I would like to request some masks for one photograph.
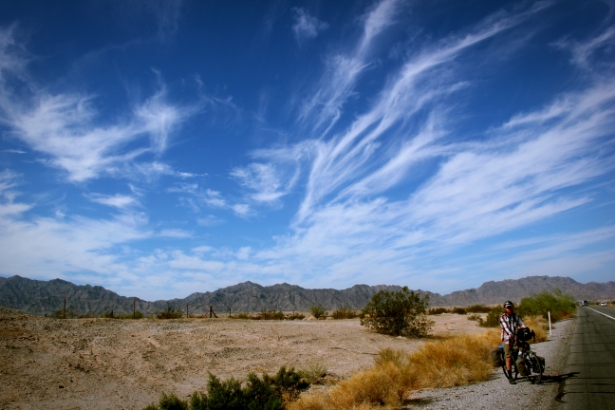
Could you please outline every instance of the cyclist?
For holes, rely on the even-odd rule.
[[[514,313],[514,304],[509,300],[503,304],[505,312],[501,315],[499,320],[502,331],[501,332],[501,338],[504,349],[506,369],[511,372],[511,366],[513,351],[516,347],[517,338],[516,334],[518,329],[526,327],[521,318],[518,314]],[[511,377],[508,381],[512,384],[517,384]]]

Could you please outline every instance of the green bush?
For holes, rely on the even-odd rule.
[[[372,296],[371,300],[363,310],[364,317],[361,321],[361,324],[379,333],[388,334],[398,336],[422,337],[427,335],[434,323],[433,321],[428,319],[426,315],[426,311],[429,300],[429,295],[425,295],[422,299],[420,294],[409,290],[406,285],[399,291],[386,291],[382,290]]]
[[[453,308],[451,313],[465,315],[467,312],[468,311],[464,308],[460,307],[457,307]]]
[[[491,311],[492,307],[485,306],[484,304],[477,304],[467,307],[466,309],[468,313],[487,313]]]
[[[159,401],[159,405],[157,406],[151,404],[147,406],[144,410],[188,410],[189,408],[187,402],[183,401],[173,394],[168,395],[163,392]]]
[[[207,394],[200,392],[194,392],[189,402],[180,400],[173,394],[167,396],[164,392],[157,406],[153,404],[146,406],[145,410],[259,410],[284,410],[284,400],[296,400],[302,390],[306,390],[310,384],[303,380],[300,374],[291,369],[287,371],[285,367],[281,367],[276,375],[271,377],[264,372],[261,379],[255,373],[250,373],[245,387],[242,387],[240,382],[233,378],[221,382],[217,377],[210,373],[207,388]]]
[[[264,308],[255,319],[262,320],[284,320],[285,317],[284,314],[281,310],[277,311],[268,311]]]
[[[355,310],[353,310],[348,307],[345,306],[340,308],[333,311],[332,315],[333,319],[353,319],[357,317],[358,317],[358,315]]]
[[[314,305],[310,307],[310,313],[317,319],[322,318],[320,317],[326,316],[327,313],[322,306],[318,305]]]
[[[551,312],[551,317],[552,321],[556,321],[573,316],[576,311],[576,302],[573,296],[567,294],[563,294],[558,288],[552,292],[542,291],[543,292],[522,299],[516,311],[520,316],[540,316],[547,318],[549,312]]]
[[[169,304],[166,309],[162,311],[155,314],[155,317],[159,319],[176,319],[181,318],[185,315],[183,315],[183,311],[181,308],[177,308],[175,311]]]
[[[449,309],[442,307],[438,307],[436,308],[430,308],[427,313],[429,315],[437,315],[445,313],[450,313]]]
[[[99,317],[103,318],[124,319],[131,319],[135,318],[138,319],[142,319],[144,316],[142,312],[138,311],[135,312],[135,314],[131,313],[123,313],[119,314],[115,313],[112,311],[109,311],[101,313]]]
[[[500,317],[504,311],[502,307],[494,307],[489,311],[485,321],[481,318],[478,319],[480,326],[487,327],[499,327],[500,325],[499,321]]]

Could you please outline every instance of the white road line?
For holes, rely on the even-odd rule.
[[[613,317],[611,316],[596,310],[591,308],[587,307],[587,309],[591,310],[607,317],[613,320],[615,320],[615,317]]]

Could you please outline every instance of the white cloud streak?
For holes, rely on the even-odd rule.
[[[93,202],[112,207],[120,209],[125,209],[139,204],[138,200],[134,197],[125,195],[117,194],[112,196],[97,194],[93,194],[86,197]]]
[[[26,71],[28,61],[13,49],[24,47],[16,42],[13,29],[3,29],[0,33],[0,54],[3,62],[0,66],[0,121],[10,129],[13,136],[26,143],[35,151],[45,155],[47,164],[66,171],[68,180],[75,182],[83,182],[109,172],[114,172],[147,153],[159,155],[166,150],[170,136],[186,119],[199,111],[200,103],[189,106],[180,106],[169,102],[164,83],[153,96],[133,108],[134,116],[102,125],[99,113],[95,106],[96,99],[93,95],[60,93],[52,94],[44,89],[40,89],[22,73]],[[14,93],[14,84],[24,84],[32,91],[28,98]],[[151,141],[150,145],[137,148],[127,148],[148,135]]]
[[[314,131],[328,130],[339,120],[342,107],[350,95],[359,77],[370,65],[367,59],[373,42],[386,28],[394,23],[394,17],[398,0],[383,0],[374,7],[366,16],[361,37],[352,55],[337,54],[329,59],[325,73],[313,95],[304,101],[299,116],[299,121],[310,124]]]
[[[300,44],[307,40],[313,39],[318,36],[319,32],[326,30],[328,28],[328,24],[319,20],[315,17],[308,14],[304,8],[294,8],[294,17],[295,21],[292,28],[296,41]]]

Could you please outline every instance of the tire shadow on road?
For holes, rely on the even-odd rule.
[[[542,378],[541,383],[561,383],[570,378],[574,377],[581,372],[569,372],[571,373],[567,373],[559,375],[547,375],[543,374]]]

